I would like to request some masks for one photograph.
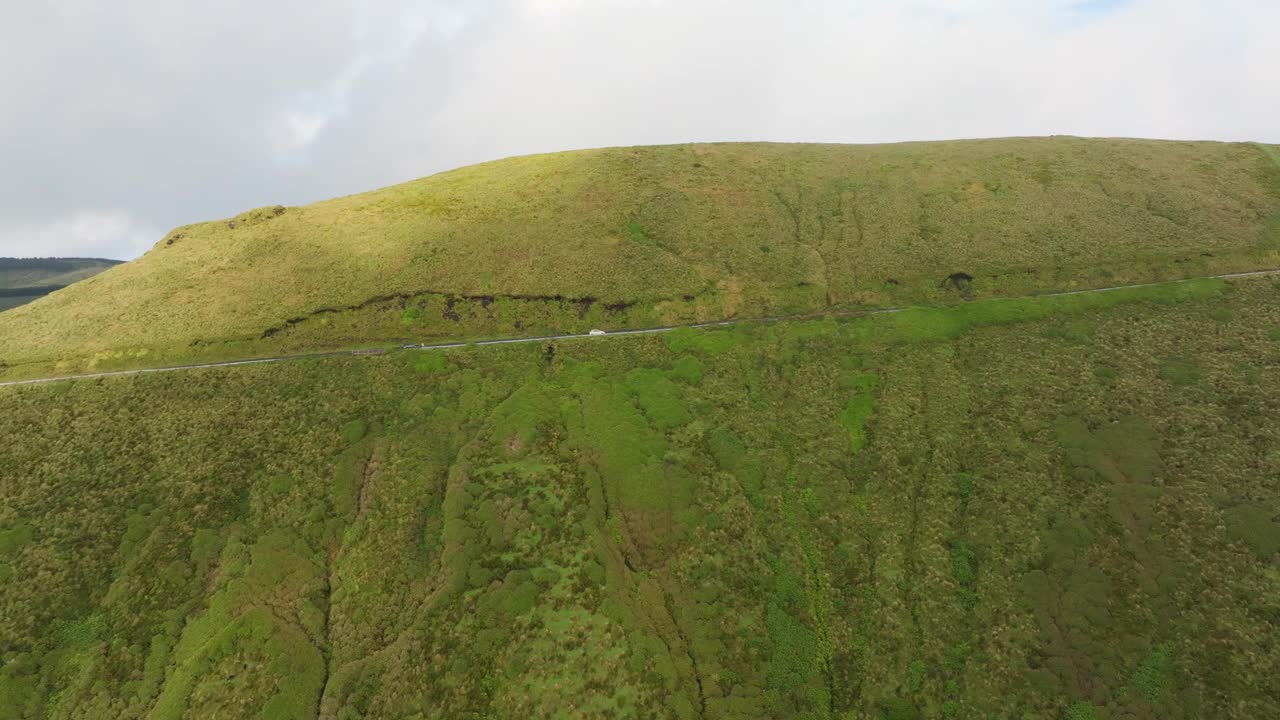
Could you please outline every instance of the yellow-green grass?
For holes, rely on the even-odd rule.
[[[882,305],[1038,292],[1183,277],[1280,265],[1280,170],[1274,146],[1058,137],[880,145],[720,144],[600,149],[516,158],[451,171],[389,188],[301,207],[256,209],[231,219],[176,228],[143,257],[0,317],[0,369],[7,377],[382,342],[554,330],[589,323],[615,326],[804,311],[856,304]]]
[[[1280,534],[1280,285],[1272,277],[1170,284],[1116,292],[980,302],[858,319],[767,323],[541,346],[517,345],[251,366],[0,389],[0,591],[0,718],[596,718],[693,720],[783,718],[1132,718],[1249,720],[1280,717],[1277,692]]]

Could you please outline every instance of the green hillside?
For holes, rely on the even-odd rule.
[[[814,316],[695,329],[135,374],[0,388],[0,720],[566,720],[970,720],[1251,720],[1280,717],[1280,274],[1205,278],[1280,265],[1280,150],[1264,145],[1055,138],[865,146],[727,144],[596,150],[498,161],[356,196],[176,229],[144,256],[0,316],[0,381],[65,372],[399,342],[613,328],[812,312]],[[878,305],[906,309],[854,317],[829,311]],[[1066,295],[1047,292],[1149,281],[1150,285]]]
[[[1259,718],[1280,716],[1280,450],[1280,283],[1252,278],[1033,300],[990,301],[853,320],[746,325],[728,330],[302,362],[0,389],[0,443],[0,718],[523,718],[1046,718]]]
[[[1191,276],[1280,265],[1280,168],[1265,145],[1040,138],[863,146],[724,144],[603,149],[518,158],[464,168],[386,189],[301,207],[266,207],[229,219],[177,228],[140,259],[0,318],[0,357],[12,377],[365,344],[636,325],[814,310],[835,306],[943,301]]]
[[[69,285],[97,274],[111,267],[121,264],[121,261],[87,258],[0,258],[0,311],[26,303]]]

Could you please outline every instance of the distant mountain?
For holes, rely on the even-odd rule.
[[[23,304],[99,273],[122,262],[117,260],[94,258],[0,258],[0,311]]]

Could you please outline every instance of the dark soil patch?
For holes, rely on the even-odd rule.
[[[971,288],[974,277],[967,273],[963,272],[957,272],[950,275],[941,282],[940,287],[967,293]]]
[[[458,300],[455,296],[448,296],[446,299],[446,304],[442,314],[442,318],[456,322],[460,321],[461,317],[455,308]]]

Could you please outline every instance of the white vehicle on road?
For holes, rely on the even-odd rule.
[[[588,335],[593,336],[602,336],[608,334],[604,331],[599,329],[593,329],[589,331]]]

